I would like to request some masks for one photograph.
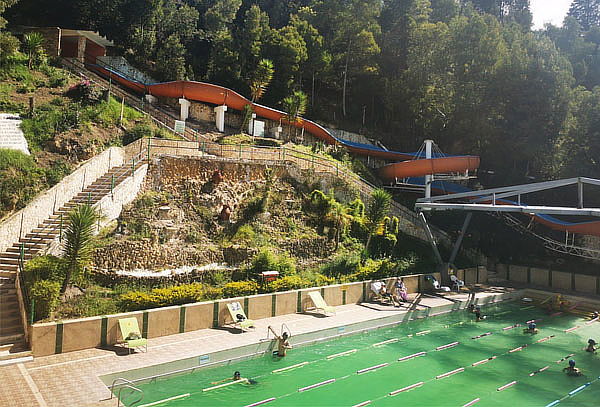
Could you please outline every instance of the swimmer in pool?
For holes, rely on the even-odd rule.
[[[232,378],[228,378],[220,380],[215,382],[211,382],[211,384],[215,385],[230,381],[237,381],[243,379],[241,378],[241,374],[239,371],[235,371]]]
[[[535,334],[539,333],[535,323],[534,322],[530,322],[528,325],[528,327],[523,330],[524,333]]]
[[[568,361],[569,365],[563,369],[563,372],[565,372],[570,376],[581,376],[582,372],[579,368],[575,367],[576,363],[575,360],[572,359]]]
[[[281,336],[277,335],[277,334],[271,326],[267,327],[274,335],[278,342],[278,349],[276,355],[280,357],[282,357],[286,356],[287,350],[292,348],[288,340],[289,336],[287,332],[283,332]]]
[[[588,341],[588,345],[586,349],[587,352],[596,352],[596,343],[594,339],[589,339]]]

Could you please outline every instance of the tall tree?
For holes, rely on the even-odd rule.
[[[368,250],[372,238],[382,226],[385,218],[388,214],[391,206],[392,197],[388,192],[382,189],[376,189],[371,194],[370,200],[365,212],[366,221],[365,223],[368,233],[367,241],[365,245],[365,249]]]
[[[2,16],[2,15],[6,9],[12,6],[17,3],[18,0],[0,0],[0,29],[4,28],[7,22]]]
[[[580,23],[584,30],[589,30],[592,26],[596,26],[600,25],[600,0],[573,0],[568,12],[568,16],[574,17]]]
[[[253,103],[262,97],[273,77],[274,70],[272,61],[266,59],[262,59],[258,64],[255,70],[252,74],[249,85],[251,94],[251,100]]]

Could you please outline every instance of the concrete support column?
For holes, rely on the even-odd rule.
[[[248,126],[248,134],[253,135],[254,135],[254,121],[256,117],[256,114],[254,113],[252,113],[252,115],[249,121]]]
[[[189,108],[191,104],[189,101],[184,98],[180,98],[179,100],[180,108],[180,120],[185,121],[189,116]]]
[[[227,110],[227,106],[225,105],[221,105],[223,106],[218,106],[214,108],[215,114],[215,124],[219,132],[224,132],[224,127],[225,113]]]
[[[146,101],[150,104],[154,104],[158,101],[157,97],[154,96],[149,94],[146,94],[145,97]]]
[[[276,139],[280,139],[282,136],[283,129],[282,126],[277,126],[279,127],[274,128],[274,136]]]
[[[429,175],[428,173],[426,176],[425,174],[425,198],[430,198],[431,196],[431,183],[433,182],[434,178],[433,174]],[[431,140],[425,140],[425,147],[426,157],[424,158],[428,159],[432,158],[432,149],[433,141]]]

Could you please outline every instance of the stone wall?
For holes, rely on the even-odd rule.
[[[153,243],[148,239],[137,241],[125,241],[117,242],[96,250],[94,258],[94,262],[97,268],[108,270],[158,269],[165,268],[172,268],[189,265],[203,265],[216,262],[218,263],[223,262],[223,257],[221,253],[217,251],[205,250],[198,250],[191,247],[174,247],[166,245],[161,245]]]
[[[38,196],[23,209],[6,218],[0,225],[0,252],[4,251],[14,243],[18,241],[20,236],[24,236],[53,214],[54,210],[59,208],[86,187],[91,184],[111,168],[123,164],[124,154],[122,148],[112,147],[82,164],[79,168],[65,178],[58,184]]]
[[[230,322],[226,305],[233,301],[237,301],[244,306],[248,318],[259,319],[301,312],[312,305],[309,299],[308,292],[317,290],[321,291],[326,302],[333,306],[359,303],[370,300],[371,295],[369,287],[370,281],[352,283],[257,295],[181,305],[119,314],[55,322],[33,324],[30,336],[33,355],[37,357],[52,354],[112,345],[121,339],[118,327],[118,319],[136,316],[139,325],[145,337],[152,338],[203,329],[220,327]],[[424,274],[402,276],[409,293],[418,292],[424,285]],[[483,266],[478,273],[460,271],[467,279],[466,284],[484,283],[486,274]],[[384,279],[387,286],[391,288],[395,282],[395,278]],[[475,281],[468,280],[474,276],[479,276],[479,280]],[[439,280],[439,273],[431,273]]]

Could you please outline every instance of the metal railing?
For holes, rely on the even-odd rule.
[[[125,378],[119,377],[114,380],[112,384],[109,388],[111,392],[111,396],[110,396],[109,400],[112,400],[115,395],[115,387],[119,386],[119,389],[117,393],[117,407],[120,407],[121,403],[121,393],[124,388],[130,389],[133,392],[138,392],[140,395],[139,399],[135,400],[136,401],[131,402],[130,406],[137,404],[143,400],[144,394],[142,390],[136,387],[133,382]],[[117,382],[123,382],[118,384]]]

